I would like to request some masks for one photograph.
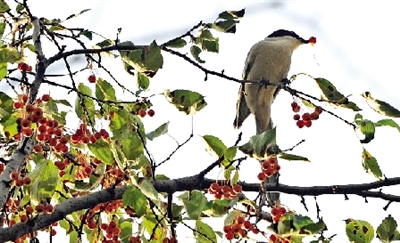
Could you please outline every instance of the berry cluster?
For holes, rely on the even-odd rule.
[[[146,114],[151,117],[153,117],[155,114],[154,110],[152,109],[147,110],[147,111],[144,109],[139,109],[138,111],[138,115],[143,118],[144,116],[145,118]]]
[[[22,72],[31,72],[32,70],[32,66],[29,65],[25,63],[18,63],[18,64],[17,68]]]
[[[267,242],[272,243],[290,243],[291,241],[291,237],[292,236],[282,237],[278,235],[272,234],[271,236],[270,234],[269,241]]]
[[[245,220],[244,217],[240,216],[230,224],[224,226],[223,230],[225,234],[225,238],[228,240],[232,240],[234,238],[242,237],[246,237],[249,231],[253,232],[254,234],[258,234],[258,230],[249,220]]]
[[[142,241],[141,242],[141,238],[138,234],[138,236],[130,236],[129,241],[129,243],[141,243]]]
[[[90,131],[87,127],[85,123],[81,123],[79,127],[75,132],[75,133],[71,135],[71,143],[75,145],[82,143],[85,144],[91,143],[95,143],[97,140],[102,138],[105,139],[109,138],[109,134],[105,129],[101,129],[100,131],[93,134]]]
[[[321,107],[317,106],[319,107],[315,107],[314,111],[310,114],[309,112],[303,113],[300,117],[300,114],[295,114],[293,117],[293,119],[297,121],[296,124],[299,128],[305,127],[303,126],[310,127],[312,124],[312,120],[318,120],[319,116],[322,112],[323,111]],[[300,111],[300,107],[296,102],[292,102],[291,105],[293,112],[297,113]]]
[[[284,207],[278,206],[276,206],[272,208],[270,214],[271,212],[271,214],[273,218],[273,222],[277,223],[280,219],[282,216],[282,215],[286,213],[286,209]]]
[[[37,140],[41,143],[47,143],[51,147],[57,152],[67,153],[69,147],[66,145],[68,142],[68,138],[63,135],[63,128],[59,126],[58,122],[52,119],[48,119],[43,116],[43,108],[38,106],[43,102],[48,102],[50,98],[49,94],[44,94],[41,98],[36,100],[35,104],[26,104],[28,97],[27,95],[23,95],[18,101],[14,102],[14,109],[23,109],[20,116],[16,121],[20,132],[15,137],[16,140],[20,140],[22,135],[29,137],[33,136],[34,130],[31,126],[36,123],[37,131]],[[41,144],[37,144],[33,147],[35,152],[42,152],[43,150]]]
[[[30,177],[26,176],[24,177],[20,177],[20,173],[16,171],[15,171],[10,174],[10,179],[16,183],[14,184],[18,187],[20,187],[24,185],[28,185],[32,182],[31,181]]]
[[[260,181],[263,182],[268,178],[272,177],[272,176],[280,171],[280,166],[278,163],[277,157],[276,156],[272,156],[265,160],[263,161],[261,165],[262,169],[262,172],[259,173],[258,176],[257,176]]]
[[[215,182],[211,184],[208,190],[209,193],[215,195],[213,196],[217,199],[232,199],[236,197],[238,193],[240,193],[242,190],[242,186],[238,184],[237,184],[232,187],[227,185],[221,186],[217,183]]]
[[[121,228],[119,227],[115,221],[111,221],[109,224],[103,223],[100,226],[101,230],[102,230],[106,233],[105,237],[109,239],[116,240],[117,240],[121,232]],[[111,241],[114,242],[116,241]],[[105,242],[104,240],[103,242]],[[108,240],[107,242],[109,242]]]
[[[176,238],[172,237],[171,238],[165,237],[162,242],[163,243],[178,243],[178,240]]]

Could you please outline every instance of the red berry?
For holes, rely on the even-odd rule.
[[[294,108],[298,106],[299,105],[295,102],[292,102],[291,105],[292,108]]]
[[[32,214],[34,210],[33,210],[32,206],[29,205],[25,207],[27,208],[25,209],[27,214]]]
[[[300,115],[299,114],[295,114],[293,117],[294,120],[299,120],[300,119]]]
[[[147,114],[151,117],[153,117],[155,113],[153,109],[151,109],[147,111]]]
[[[39,213],[43,213],[45,209],[45,206],[43,204],[39,203],[36,207],[36,212]]]
[[[301,107],[300,106],[296,106],[298,107],[292,108],[293,112],[297,113],[298,112],[299,112]]]
[[[224,233],[227,233],[232,231],[231,225],[225,225],[223,228]]]
[[[284,207],[280,207],[279,209],[279,213],[282,215],[286,213],[286,209]]]
[[[264,173],[259,173],[257,177],[259,180],[263,182],[264,180],[265,182],[266,177]]]
[[[225,234],[226,239],[228,240],[232,240],[234,237],[234,236],[233,232],[229,232]]]
[[[309,43],[311,44],[315,44],[316,42],[316,37],[313,36],[309,38]]]
[[[43,102],[48,102],[50,98],[50,95],[48,94],[43,94],[42,99]]]
[[[96,76],[95,75],[91,75],[88,77],[88,81],[91,83],[95,83],[96,81]]]
[[[314,111],[314,112],[311,113],[310,118],[312,120],[318,120],[319,116],[319,114],[318,113]]]
[[[305,121],[307,121],[311,120],[310,115],[311,114],[307,112],[302,115],[302,119]]]
[[[19,176],[19,172],[14,171],[14,173],[13,171],[10,175],[10,179],[14,181],[18,180]]]
[[[43,150],[42,146],[40,144],[36,144],[33,149],[34,149],[35,152],[42,152]]]
[[[143,118],[144,117],[146,116],[146,111],[144,109],[140,109],[138,112],[138,115]]]
[[[233,185],[233,191],[237,193],[241,192],[242,190],[242,186],[238,184],[237,183],[234,187]]]
[[[296,125],[300,128],[304,127],[304,121],[302,120],[298,120],[296,123]]]
[[[315,108],[315,112],[319,114],[321,114],[323,111],[322,107],[318,106],[316,107]]]
[[[14,102],[13,107],[15,108],[13,109],[18,109],[22,108],[23,104],[20,102]]]
[[[23,104],[24,102],[25,104],[28,100],[28,95],[24,94],[22,97]]]
[[[19,63],[18,65],[18,69],[23,72],[24,72],[28,71],[29,65],[25,63]]]
[[[25,185],[29,185],[31,182],[31,181],[30,177],[25,177],[23,180],[23,181]]]
[[[49,204],[45,206],[44,210],[48,213],[50,214],[54,212],[54,208],[53,205]]]
[[[253,226],[251,222],[247,220],[244,222],[244,227],[247,229],[252,229]]]
[[[304,122],[304,126],[309,127],[312,125],[312,121],[310,120],[305,120]]]

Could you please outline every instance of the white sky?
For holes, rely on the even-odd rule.
[[[341,92],[347,95],[363,109],[363,115],[374,121],[385,118],[370,111],[360,94],[365,91],[370,91],[374,97],[384,100],[400,109],[400,85],[398,72],[400,65],[400,26],[400,1],[283,1],[279,2],[261,1],[56,1],[30,0],[31,11],[39,17],[63,18],[87,8],[93,9],[79,18],[67,22],[69,27],[85,27],[114,39],[117,28],[122,27],[121,39],[130,40],[137,44],[148,44],[154,39],[161,43],[185,32],[199,21],[212,22],[220,11],[246,9],[246,14],[239,24],[235,35],[216,33],[220,38],[220,54],[201,54],[209,69],[219,71],[224,69],[226,74],[240,79],[246,55],[252,45],[275,30],[282,28],[292,30],[304,38],[316,35],[317,43],[314,47],[308,46],[300,47],[293,56],[291,74],[302,72],[331,80]],[[281,183],[307,186],[373,182],[374,178],[363,171],[361,164],[361,147],[351,128],[339,120],[325,113],[308,129],[298,129],[292,119],[293,114],[290,108],[291,97],[282,91],[273,105],[273,119],[278,128],[278,144],[283,148],[288,148],[305,138],[305,143],[296,148],[293,153],[308,157],[312,163],[279,161],[282,167]],[[172,90],[177,88],[192,89],[204,94],[209,105],[194,117],[194,138],[166,164],[160,167],[160,171],[173,178],[195,174],[214,161],[213,157],[203,152],[201,135],[211,134],[220,137],[228,147],[233,145],[239,132],[232,127],[239,84],[211,76],[204,82],[204,74],[184,61],[166,54],[164,66],[152,81],[148,94],[158,94],[167,88]],[[393,203],[386,212],[382,209],[387,203],[381,200],[368,199],[369,203],[365,205],[364,198],[349,195],[350,201],[344,201],[343,196],[318,196],[318,202],[329,230],[325,235],[339,234],[334,238],[333,243],[346,242],[344,219],[351,218],[367,220],[376,228],[384,217],[391,213],[400,225],[400,203]],[[400,135],[394,128],[378,128],[375,140],[365,146],[377,159],[386,177],[400,176]],[[152,100],[156,114],[154,118],[144,118],[147,131],[151,131],[166,121],[170,121],[170,134],[181,143],[188,138],[191,128],[191,119],[178,112],[160,94]],[[165,136],[148,144],[156,160],[161,162],[176,146],[171,138]],[[309,213],[305,212],[298,196],[282,195],[282,202],[292,209],[315,218],[314,198],[306,197]],[[258,171],[257,161],[247,159],[241,167],[242,180],[255,182]],[[310,79],[303,78],[296,81],[292,86],[319,97],[318,91]],[[255,133],[254,119],[250,116],[243,126],[243,143]],[[119,66],[113,68],[117,77],[134,90],[135,82]],[[349,121],[355,116],[352,112],[328,108]],[[178,231],[180,242],[192,242],[191,235],[184,235]],[[399,194],[399,186],[384,191]],[[89,74],[78,76],[84,83]],[[59,72],[62,65],[58,64],[52,71]],[[219,171],[213,171],[209,178],[218,176]],[[222,224],[217,224],[214,229],[222,230]]]

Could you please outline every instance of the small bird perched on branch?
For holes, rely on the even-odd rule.
[[[275,31],[263,40],[255,44],[250,50],[247,56],[242,76],[243,80],[254,81],[260,82],[260,84],[249,83],[241,84],[238,96],[236,117],[234,121],[234,128],[240,128],[245,119],[252,113],[255,117],[256,125],[256,133],[260,134],[273,127],[271,119],[271,106],[279,90],[279,83],[286,79],[290,68],[292,52],[302,44],[315,43],[317,38],[311,37],[308,41],[302,38],[292,31],[280,29]],[[280,198],[278,193],[268,193],[268,198],[272,203]],[[277,174],[265,181],[268,183],[277,183]]]

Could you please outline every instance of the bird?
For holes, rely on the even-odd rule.
[[[273,102],[280,90],[279,85],[281,82],[287,80],[287,76],[290,68],[292,54],[294,50],[303,44],[316,44],[316,38],[311,36],[308,40],[304,39],[294,32],[284,29],[280,29],[275,31],[262,40],[253,45],[248,53],[245,63],[242,76],[243,80],[248,81],[254,81],[251,83],[242,83],[239,88],[237,105],[236,106],[236,116],[234,122],[234,128],[240,128],[247,117],[251,114],[255,116],[256,130],[256,134],[260,134],[269,129],[272,129],[273,125],[271,118],[271,107]],[[267,193],[268,199],[272,202],[279,200],[279,193]],[[269,183],[277,183],[277,175],[275,175],[265,181]],[[259,84],[254,82],[260,82]]]

